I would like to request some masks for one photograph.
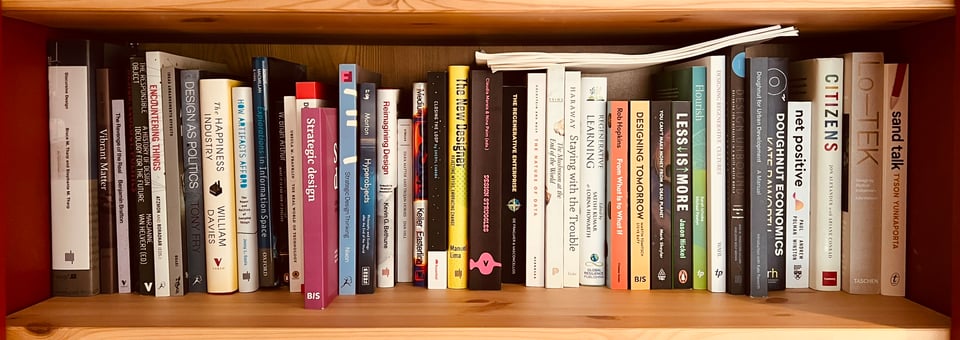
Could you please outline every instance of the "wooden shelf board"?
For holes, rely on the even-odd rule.
[[[135,295],[104,295],[88,298],[52,298],[6,317],[7,335],[12,338],[33,337],[118,336],[128,338],[147,336],[173,337],[182,335],[251,336],[255,335],[319,337],[334,336],[468,335],[479,336],[501,334],[549,334],[566,338],[581,338],[586,335],[609,337],[663,335],[699,337],[712,334],[773,335],[835,335],[839,332],[862,336],[947,338],[951,319],[903,298],[794,290],[773,293],[770,298],[758,299],[697,291],[613,291],[600,287],[554,290],[505,285],[503,291],[430,291],[401,284],[398,288],[378,290],[375,295],[339,296],[328,310],[304,310],[301,294],[276,291],[226,295],[189,294],[185,297],[159,298]]]
[[[803,32],[893,29],[954,15],[954,2],[950,0],[894,0],[872,1],[793,0],[774,2],[763,0],[719,1],[681,0],[667,2],[650,0],[614,1],[542,0],[528,1],[514,0],[448,1],[441,4],[431,1],[250,1],[232,0],[198,3],[182,0],[160,0],[147,3],[107,0],[4,0],[4,15],[57,28],[161,34],[242,34],[315,36],[348,38],[363,37],[378,37],[385,40],[401,38],[421,39],[485,37],[504,38],[521,33],[527,39],[558,36],[580,39],[599,34],[621,36],[724,30],[737,30],[774,24],[795,25]]]

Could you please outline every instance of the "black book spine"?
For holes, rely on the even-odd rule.
[[[127,124],[132,131],[132,147],[128,147],[128,152],[132,157],[129,163],[131,167],[129,174],[134,177],[131,183],[135,183],[131,196],[135,198],[135,204],[131,205],[135,217],[136,232],[131,232],[131,237],[137,237],[130,243],[136,246],[133,261],[136,265],[138,290],[145,295],[155,295],[154,282],[155,277],[154,268],[153,223],[151,201],[150,142],[148,105],[146,85],[146,67],[145,58],[140,55],[131,59],[132,75],[132,98],[131,110],[127,111],[133,124]]]
[[[747,258],[748,246],[747,185],[747,116],[745,112],[745,73],[745,48],[742,44],[730,48],[727,57],[728,61],[726,79],[726,100],[728,107],[726,115],[726,193],[727,263],[727,293],[741,295],[746,294]]]
[[[672,159],[670,137],[672,129],[672,105],[670,101],[651,101],[650,132],[652,157],[650,159],[652,172],[650,176],[651,200],[651,238],[651,289],[673,289],[672,270],[672,220],[673,214],[671,197],[673,196],[669,170]]]
[[[787,78],[788,62],[786,58],[768,58],[767,82],[768,86],[766,109],[767,122],[766,141],[767,181],[766,189],[768,240],[768,267],[767,276],[768,290],[785,290],[786,260],[785,254],[786,206],[786,144]]]
[[[526,210],[522,203],[526,201],[526,143],[527,121],[526,117],[527,103],[526,73],[508,73],[504,73],[501,107],[504,127],[502,145],[503,162],[501,171],[503,183],[503,199],[501,207],[506,207],[502,211],[501,233],[502,275],[502,282],[525,284],[526,232]],[[512,76],[518,79],[513,81]]]
[[[100,293],[114,293],[118,291],[117,273],[116,224],[116,213],[114,197],[116,186],[114,178],[113,142],[115,138],[122,138],[122,136],[114,136],[112,132],[112,106],[111,100],[119,94],[117,86],[120,82],[115,79],[116,72],[108,68],[96,69],[96,95],[97,115],[96,119],[97,161],[98,216],[100,263]]]
[[[488,70],[473,70],[470,75],[471,93],[470,137],[469,150],[472,164],[469,168],[469,206],[470,212],[468,226],[468,290],[501,290],[502,271],[501,240],[501,202],[503,198],[502,174],[502,146],[503,142],[502,99],[502,73],[495,74]]]
[[[673,209],[673,242],[674,246],[673,254],[674,289],[693,289],[693,253],[692,240],[693,236],[692,213],[692,127],[690,107],[690,101],[674,101],[672,105],[673,129],[671,138],[673,149]]]
[[[199,109],[198,105],[200,70],[181,70],[180,75],[180,111],[182,147],[182,179],[184,206],[187,254],[187,287],[189,292],[207,292],[205,257],[205,242],[203,194],[202,183],[202,165]]]
[[[446,252],[448,246],[447,233],[448,212],[447,207],[448,193],[447,189],[448,175],[448,149],[447,144],[448,136],[447,93],[448,79],[447,71],[428,72],[427,96],[428,102],[426,129],[428,135],[426,139],[427,164],[428,211],[427,237],[428,251],[439,251]],[[439,260],[428,256],[428,267],[432,267]],[[428,276],[427,281],[434,280],[438,280]],[[428,268],[428,274],[433,272]],[[445,281],[445,277],[439,279]]]
[[[749,219],[748,284],[747,284],[750,297],[766,297],[768,292],[767,276],[768,262],[767,252],[768,248],[767,200],[766,191],[767,171],[766,148],[767,112],[768,87],[767,80],[768,58],[751,58],[747,60],[748,82],[748,89],[747,93],[750,122],[748,131],[749,141],[749,204],[751,215]]]
[[[377,276],[375,272],[377,263],[376,246],[376,229],[377,163],[378,156],[377,151],[377,100],[376,93],[377,87],[375,83],[361,83],[358,88],[359,104],[358,126],[359,131],[358,174],[359,193],[358,198],[357,257],[357,276],[359,280],[356,291],[357,294],[372,294],[377,286],[376,280]]]
[[[273,231],[278,218],[275,207],[279,204],[273,198],[279,195],[275,192],[279,189],[277,169],[276,150],[276,141],[270,139],[270,118],[268,112],[266,92],[265,58],[256,57],[253,61],[253,101],[255,110],[254,121],[255,137],[254,142],[256,171],[258,244],[259,274],[260,286],[266,287],[273,286],[275,282],[275,270],[272,259],[273,253]]]

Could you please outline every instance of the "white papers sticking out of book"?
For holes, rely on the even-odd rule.
[[[567,70],[576,70],[593,73],[608,73],[641,68],[653,65],[687,59],[735,45],[761,42],[779,37],[797,36],[799,31],[792,27],[782,27],[778,24],[769,27],[753,30],[732,35],[701,43],[675,49],[645,54],[589,53],[510,52],[500,53],[488,53],[481,51],[476,52],[476,62],[481,65],[486,65],[494,72],[502,71],[535,70],[545,69],[549,65],[559,64],[565,66]]]

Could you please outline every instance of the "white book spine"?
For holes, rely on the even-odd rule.
[[[564,236],[565,244],[564,251],[563,287],[579,287],[580,276],[581,220],[581,214],[580,193],[582,184],[580,175],[581,135],[580,125],[581,121],[581,73],[577,71],[566,71],[564,76],[564,125],[561,133],[564,139],[563,152],[563,165],[564,199],[563,203],[564,217]]]
[[[253,142],[255,132],[252,108],[252,87],[235,87],[232,88],[235,166],[234,171],[236,190],[238,277],[238,289],[240,293],[255,292],[259,288],[257,255],[258,251],[256,210],[256,195],[255,160]]]
[[[881,264],[881,294],[891,296],[905,296],[907,214],[907,203],[908,135],[909,69],[907,64],[886,64],[884,74],[885,82],[883,99],[885,107],[881,123],[883,130],[881,134],[882,141],[883,169],[881,218],[882,222],[880,254]]]
[[[552,65],[547,68],[546,97],[546,150],[547,154],[546,163],[546,185],[545,200],[546,204],[545,223],[545,262],[546,266],[545,281],[545,288],[563,288],[564,268],[564,249],[567,244],[565,234],[566,224],[564,218],[565,197],[564,172],[564,138],[563,134],[565,121],[564,98],[565,94],[564,87],[565,74],[563,65]]]
[[[397,157],[398,161],[397,208],[397,237],[396,282],[412,282],[413,262],[413,200],[414,196],[413,185],[413,152],[412,145],[413,135],[412,118],[398,119],[398,144]]]
[[[290,292],[301,292],[304,284],[304,261],[303,212],[303,203],[301,197],[301,169],[302,163],[300,157],[302,149],[301,138],[301,113],[303,108],[320,108],[326,103],[322,99],[298,99],[293,96],[284,96],[284,114],[287,157],[287,172],[288,232],[289,286]]]
[[[707,289],[712,292],[726,292],[726,252],[726,165],[725,161],[726,135],[725,131],[726,95],[725,81],[726,73],[726,64],[724,56],[712,56],[707,58],[707,137],[706,141],[707,155],[707,244]]]
[[[527,224],[526,237],[526,260],[525,285],[532,287],[543,287],[545,283],[544,275],[545,239],[545,208],[546,144],[546,73],[529,73],[528,77],[527,126],[527,201],[526,220]]]
[[[69,271],[92,270],[92,263],[100,260],[91,258],[92,245],[96,246],[96,239],[91,240],[92,233],[97,227],[96,212],[96,196],[91,194],[94,182],[90,164],[93,150],[89,145],[91,124],[90,95],[88,66],[49,66],[48,71],[50,142],[51,216],[51,227],[52,269]]]
[[[121,99],[111,100],[112,123],[114,140],[113,141],[113,149],[115,189],[114,195],[116,211],[116,224],[118,289],[118,293],[131,293],[131,264],[129,234],[129,224],[128,215],[129,209],[126,165],[125,120],[125,102]]]
[[[580,200],[582,209],[581,219],[580,254],[579,264],[580,268],[580,284],[590,286],[603,286],[605,282],[605,243],[606,213],[605,166],[604,155],[606,151],[606,104],[607,85],[606,78],[598,77],[582,77],[581,82],[581,154],[579,163],[581,180]]]
[[[155,292],[157,297],[171,296],[171,270],[169,260],[168,215],[169,208],[166,191],[166,169],[164,160],[167,152],[164,143],[164,126],[165,102],[161,60],[159,53],[146,53],[147,92],[149,127],[151,186],[152,197],[151,202],[153,218],[154,256]]]
[[[239,86],[239,82],[223,79],[200,79],[200,104],[202,135],[202,161],[206,240],[206,268],[209,293],[231,293],[238,289],[238,275],[236,237],[237,225],[235,185],[233,175],[235,164],[232,101],[232,87]]]
[[[399,99],[399,89],[377,89],[377,96],[378,120],[377,141],[378,166],[377,179],[378,188],[377,203],[377,268],[378,278],[376,287],[383,288],[395,287],[395,266],[394,262],[396,222],[398,169],[397,168],[397,107]]]
[[[795,203],[787,205],[787,218],[788,230],[786,247],[789,252],[786,257],[786,288],[809,288],[809,274],[810,192],[810,136],[811,102],[807,101],[789,101],[788,105],[787,118],[788,141],[787,188],[788,202]]]

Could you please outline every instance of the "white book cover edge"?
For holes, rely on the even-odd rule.
[[[397,107],[399,103],[399,89],[377,89],[377,146],[378,164],[377,179],[378,191],[376,204],[377,208],[376,252],[377,258],[377,288],[389,288],[395,286],[395,252],[396,213],[397,199],[396,194],[398,177],[397,162]]]
[[[580,125],[581,115],[580,96],[582,76],[580,71],[566,71],[564,75],[564,124],[562,132],[564,140],[563,151],[564,155],[563,168],[564,196],[563,207],[565,248],[564,246],[563,287],[579,287],[580,276],[581,216],[580,192],[582,184],[579,165],[581,152],[580,148],[582,139]]]
[[[809,271],[810,195],[810,149],[811,145],[810,124],[812,110],[811,101],[789,101],[788,106],[787,129],[788,133],[787,196],[787,223],[788,227],[787,244],[788,253],[786,257],[786,288],[809,288]]]
[[[527,128],[527,198],[526,221],[527,225],[526,236],[526,258],[525,285],[532,287],[543,287],[545,283],[544,275],[545,239],[545,196],[544,189],[546,184],[545,177],[546,150],[545,146],[546,138],[545,127],[546,109],[546,74],[542,73],[528,73]]]
[[[254,151],[254,142],[255,135],[253,111],[253,96],[251,87],[242,86],[232,88],[234,143],[234,150],[235,160],[234,167],[236,208],[237,218],[237,261],[238,267],[237,276],[239,292],[244,293],[257,291],[259,287],[258,272],[258,254],[256,208],[256,169]]]
[[[413,140],[412,118],[398,119],[398,148],[397,152],[398,164],[397,204],[396,257],[396,282],[412,282],[413,264],[413,201],[414,197],[413,182],[413,154],[412,146]]]

